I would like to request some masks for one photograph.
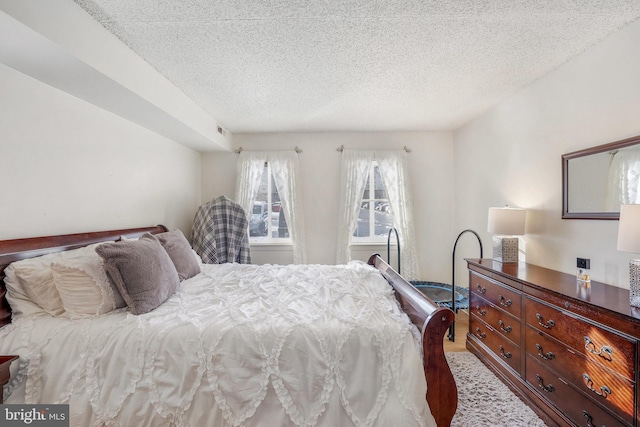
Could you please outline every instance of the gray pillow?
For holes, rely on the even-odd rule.
[[[129,240],[103,244],[96,247],[96,252],[102,257],[108,275],[119,290],[131,313],[136,315],[146,313],[153,310],[174,294],[179,285],[179,277],[171,259],[156,238],[151,235],[144,235],[138,240]]]
[[[192,249],[187,239],[179,229],[174,230],[154,235],[166,251],[173,262],[178,274],[180,281],[190,278],[200,273],[200,267],[192,251]]]

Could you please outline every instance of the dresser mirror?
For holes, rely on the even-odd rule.
[[[563,202],[562,219],[619,219],[619,204],[640,204],[640,136],[630,138],[562,155],[563,195]]]

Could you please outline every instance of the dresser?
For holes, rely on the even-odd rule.
[[[575,276],[525,263],[504,264],[492,259],[467,259],[469,271],[469,305],[470,319],[466,347],[475,354],[550,425],[591,426],[640,426],[639,348],[640,336],[640,310],[629,305],[629,290],[595,282],[587,286],[577,281]]]

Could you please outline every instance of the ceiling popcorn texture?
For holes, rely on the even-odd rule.
[[[75,0],[81,7],[232,132],[453,130],[460,126],[640,17],[640,0],[468,0],[452,1],[412,0],[146,0]]]

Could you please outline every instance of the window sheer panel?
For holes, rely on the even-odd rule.
[[[399,236],[400,244],[401,274],[410,280],[416,280],[420,279],[419,263],[415,241],[415,223],[413,217],[413,202],[412,198],[406,158],[407,154],[404,150],[382,151],[376,152],[376,158],[388,197],[390,210]]]
[[[281,206],[279,215],[284,215],[292,242],[293,252],[293,264],[303,264],[307,263],[306,242],[304,228],[304,217],[301,202],[301,187],[298,185],[300,173],[298,154],[295,152],[272,152],[268,153],[267,160],[271,166],[271,171],[278,193],[280,196]]]
[[[259,190],[264,168],[264,164],[266,160],[266,154],[261,152],[257,152],[241,151],[238,157],[237,172],[238,176],[235,201],[240,204],[249,216],[253,209],[253,203],[257,196]]]
[[[356,228],[363,195],[369,173],[370,168],[374,160],[375,152],[371,151],[362,151],[345,149],[342,153],[340,197],[337,231],[336,263],[341,264],[349,262],[351,258],[350,249],[352,235]]]
[[[385,242],[389,231],[393,226],[393,217],[389,209],[389,202],[387,192],[383,181],[378,163],[375,160],[370,167],[369,172],[369,176],[366,183],[358,216],[357,225],[352,238],[351,243],[362,242],[368,243],[379,242],[384,238]]]
[[[287,226],[292,245],[294,264],[303,264],[307,262],[306,243],[304,228],[303,211],[300,203],[302,190],[298,184],[299,180],[299,162],[297,153],[288,151],[259,152],[243,151],[239,154],[237,172],[238,170],[238,185],[236,191],[236,200],[242,205],[246,212],[252,212],[253,204],[257,197],[264,172],[265,161],[269,164],[271,172],[280,200],[281,206],[279,214],[284,214],[287,221]],[[270,204],[269,212],[274,208]]]

